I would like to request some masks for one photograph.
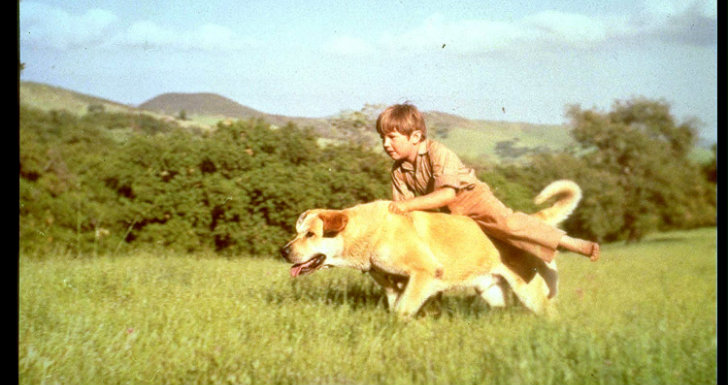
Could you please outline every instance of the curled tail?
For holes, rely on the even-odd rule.
[[[581,189],[575,182],[568,180],[559,180],[553,182],[547,186],[535,197],[534,202],[537,204],[541,204],[554,197],[557,197],[557,201],[551,206],[534,213],[533,215],[552,225],[556,225],[562,222],[570,216],[582,198],[582,193]]]

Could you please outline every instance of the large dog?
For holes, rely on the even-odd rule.
[[[552,310],[552,300],[556,294],[558,279],[555,261],[547,264],[537,258],[488,238],[473,220],[465,216],[419,211],[402,215],[390,213],[388,209],[389,201],[376,201],[341,210],[313,209],[302,213],[296,223],[297,235],[281,249],[282,256],[293,265],[289,273],[294,277],[329,267],[348,267],[367,272],[384,288],[390,309],[405,317],[413,316],[429,297],[439,292],[454,288],[473,288],[491,306],[505,306],[505,292],[509,286],[524,305],[537,314],[548,313]],[[538,205],[553,197],[559,197],[553,205],[533,214],[545,222],[555,225],[566,219],[576,207],[581,197],[581,190],[574,182],[563,180],[551,183],[534,199]]]

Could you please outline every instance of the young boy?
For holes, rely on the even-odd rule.
[[[399,104],[388,107],[378,117],[376,127],[382,139],[385,152],[394,160],[391,176],[393,201],[390,205],[390,211],[401,214],[417,210],[447,209],[450,213],[469,216],[477,222],[486,234],[532,254],[547,262],[552,261],[558,247],[587,256],[592,261],[598,261],[600,252],[598,243],[570,237],[563,231],[536,218],[508,208],[494,196],[487,185],[476,177],[473,169],[465,167],[456,154],[439,143],[427,138],[427,132],[423,117],[416,107],[410,104]]]

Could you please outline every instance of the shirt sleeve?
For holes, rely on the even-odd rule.
[[[460,159],[455,153],[443,146],[439,145],[435,145],[430,148],[429,152],[434,182],[434,189],[439,189],[445,187],[451,187],[458,190],[469,183],[464,183],[462,171],[464,167]]]
[[[401,170],[393,169],[391,173],[392,185],[392,201],[399,201],[413,198],[415,197],[414,192],[409,189],[406,184],[403,177]]]

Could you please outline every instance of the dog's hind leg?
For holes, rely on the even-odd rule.
[[[549,290],[548,298],[553,299],[557,295],[558,289],[558,278],[559,278],[555,259],[549,263],[544,263],[544,265],[539,267],[539,274],[543,279]]]
[[[479,296],[488,303],[489,306],[494,307],[502,307],[506,306],[505,291],[503,286],[505,283],[497,276],[489,274],[478,278],[475,284],[475,289]]]
[[[539,279],[534,279],[529,283],[510,270],[505,265],[501,265],[493,269],[492,273],[502,276],[509,284],[516,295],[526,308],[539,315],[548,314],[552,312],[550,301],[548,299],[548,289],[543,287],[543,280]]]

